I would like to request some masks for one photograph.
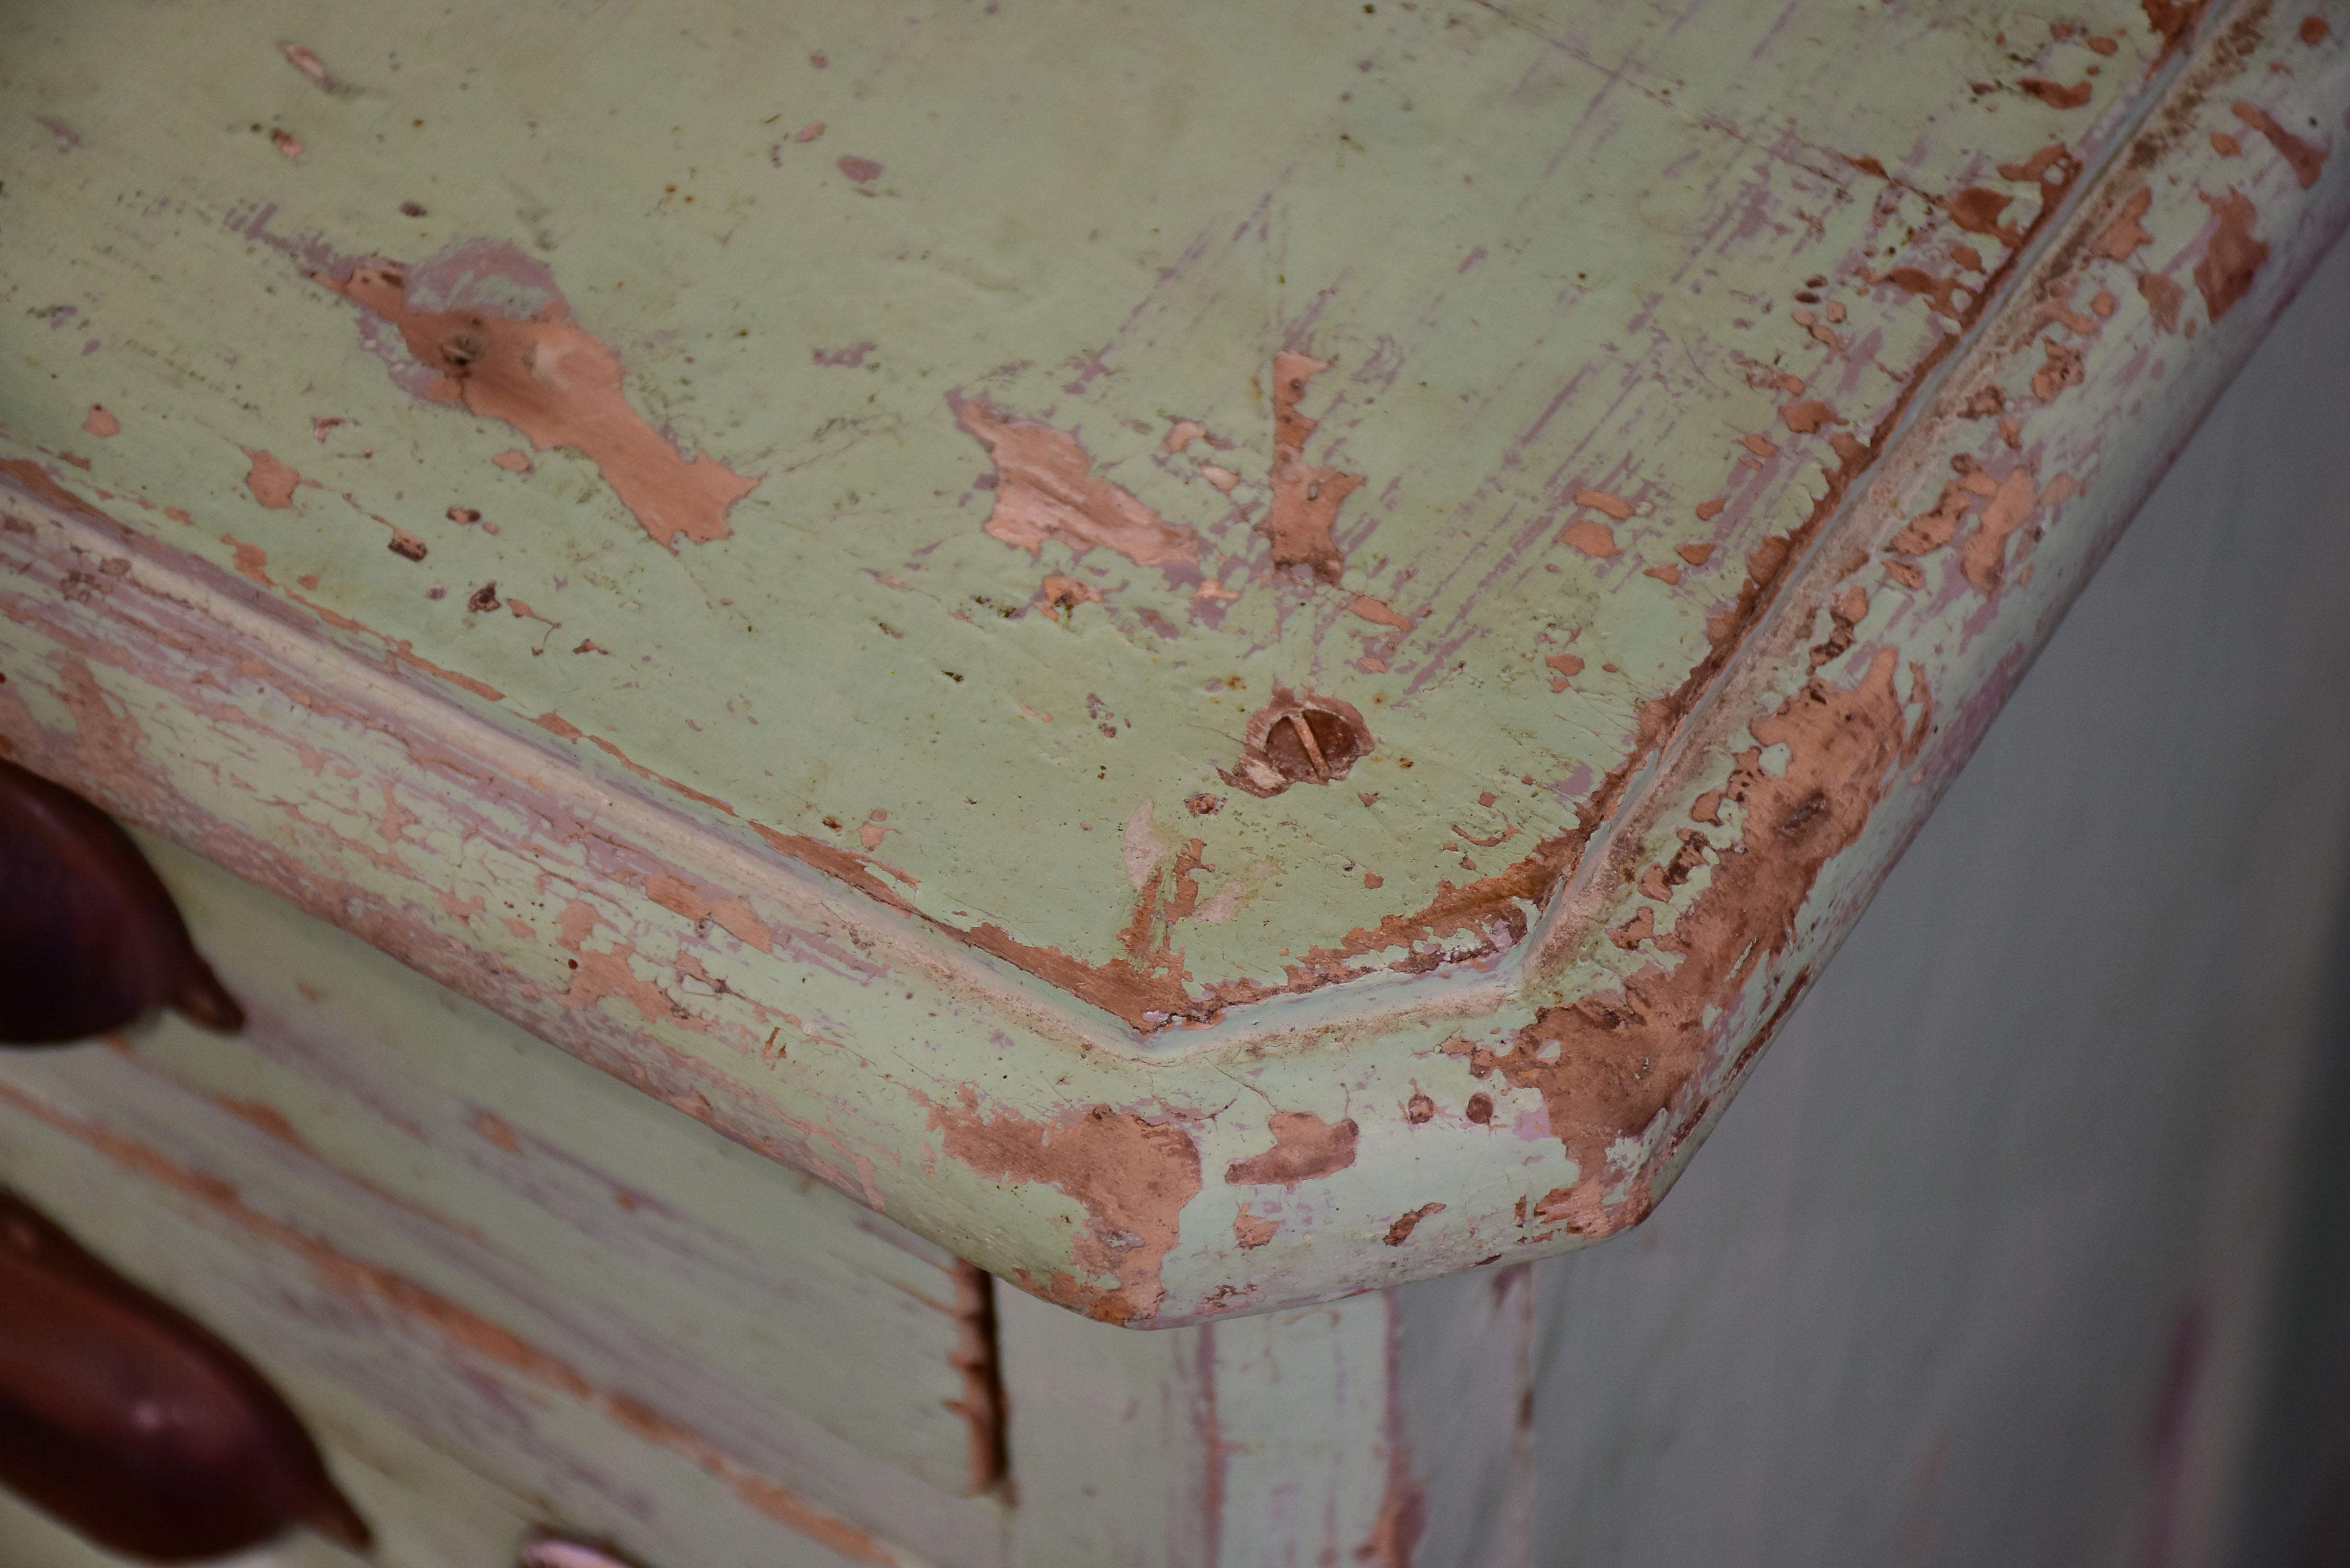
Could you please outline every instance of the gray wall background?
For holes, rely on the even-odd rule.
[[[2330,1480],[2350,1474],[2350,1450],[2331,1445],[2350,1391],[2339,1324],[2350,1307],[2350,1090],[2341,975],[2350,784],[2350,244],[2324,263],[2161,484],[1689,1173],[1648,1225],[1620,1241],[1538,1267],[1536,1563],[1581,1568],[1877,1564],[2282,1564],[2314,1561],[2306,1547]]]

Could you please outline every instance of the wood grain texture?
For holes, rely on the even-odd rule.
[[[526,10],[431,28],[255,6],[200,37],[164,33],[113,72],[98,9],[28,26],[5,67],[20,129],[5,177],[39,244],[5,286],[11,493],[0,727],[21,760],[338,922],[553,1041],[1053,1300],[1129,1325],[1271,1307],[1580,1245],[1639,1220],[1671,1181],[2184,435],[2344,221],[2350,47],[2263,7],[2102,6],[2060,26],[1981,13],[1525,8],[1197,16],[1101,8],[797,15],[788,26],[609,5],[567,29]],[[1357,1126],[1350,1164],[1295,1184],[1229,1179],[1280,1144],[1277,1114]],[[612,124],[618,73],[701,84]],[[973,92],[1052,58],[1054,91]]]

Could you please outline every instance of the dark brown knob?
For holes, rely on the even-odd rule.
[[[0,1044],[62,1044],[129,1023],[157,1007],[170,1007],[208,1028],[232,1032],[243,1025],[243,1012],[199,955],[169,894],[126,833],[107,815],[74,793],[5,761],[0,761]]]
[[[330,1480],[314,1442],[287,1404],[249,1363],[203,1326],[113,1272],[37,1210],[0,1189],[0,1482],[106,1548],[153,1562],[179,1563],[254,1547],[299,1522],[357,1549],[370,1544],[370,1531]]]

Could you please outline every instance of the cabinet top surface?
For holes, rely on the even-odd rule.
[[[1987,5],[1787,4],[858,5],[533,0],[484,7],[90,4],[0,8],[1,747],[338,923],[657,1096],[1052,1299],[1128,1324],[1297,1303],[1579,1244],[1637,1221],[1667,1189],[2193,424],[2350,215],[2350,16],[2342,6],[2094,0],[2053,21]]]
[[[2055,27],[1990,8],[1386,4],[1302,7],[525,5],[474,9],[65,7],[19,13],[7,55],[9,279],[7,427],[156,510],[125,514],[501,711],[725,813],[1144,1028],[1380,970],[1486,957],[1516,942],[1641,751],[1706,681],[1755,600],[1756,556],[1834,505],[2074,163],[2069,142],[2141,85],[2166,41],[2136,5],[2105,4]]]

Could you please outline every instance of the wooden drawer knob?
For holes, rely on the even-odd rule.
[[[369,1529],[335,1486],[299,1417],[245,1358],[187,1315],[114,1272],[40,1212],[0,1189],[0,1482],[102,1546],[161,1563],[209,1558],[252,1547],[300,1522],[356,1549],[370,1544]]]
[[[10,763],[0,761],[0,1044],[61,1044],[127,1024],[159,1006],[172,1008],[204,1027],[233,1032],[244,1023],[243,1011],[197,952],[171,897],[130,837],[109,816],[76,794]]]

